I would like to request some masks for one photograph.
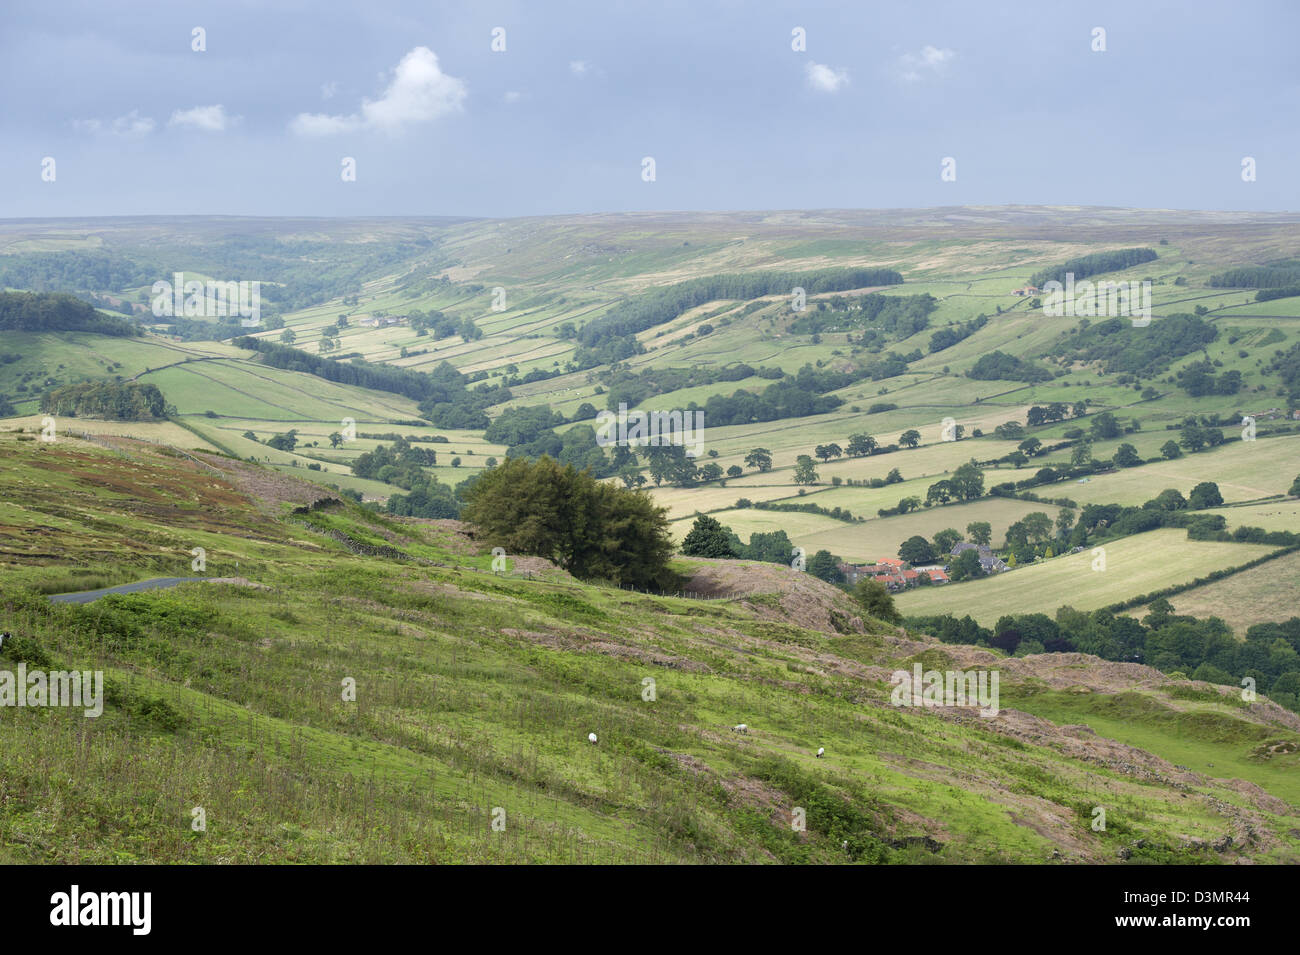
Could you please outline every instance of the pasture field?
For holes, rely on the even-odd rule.
[[[1228,529],[1232,530],[1240,526],[1260,527],[1268,531],[1288,531],[1300,534],[1300,499],[1285,498],[1251,505],[1210,509],[1209,513],[1222,515],[1227,522]]]
[[[56,442],[59,436],[83,433],[94,435],[135,437],[147,441],[183,449],[201,449],[207,451],[217,451],[217,447],[183,427],[171,421],[132,422],[65,416],[55,417]],[[46,416],[37,414],[0,419],[0,430],[7,431],[23,430],[30,434],[39,434],[42,430],[42,421]]]
[[[1176,459],[1089,477],[1087,483],[1072,481],[1032,489],[1042,496],[1066,496],[1080,503],[1114,503],[1138,505],[1154,497],[1164,488],[1175,488],[1185,495],[1197,484],[1206,481],[1217,482],[1225,502],[1251,501],[1274,495],[1285,494],[1300,471],[1300,435],[1288,435],[1248,442],[1233,442]]]
[[[896,558],[902,542],[917,534],[931,540],[937,532],[949,528],[959,531],[967,540],[966,524],[977,521],[987,522],[991,525],[994,544],[1002,542],[1008,526],[1034,511],[1042,511],[1054,518],[1059,508],[1012,499],[987,498],[977,501],[932,508],[893,517],[872,519],[860,524],[834,522],[836,526],[824,529],[793,540],[811,554],[822,549],[855,562],[873,562],[881,558]],[[937,563],[945,565],[948,561],[946,555],[939,555]]]
[[[1277,622],[1300,616],[1300,606],[1296,599],[1297,588],[1300,584],[1300,552],[1295,552],[1168,598],[1177,614],[1207,618],[1212,616],[1224,619],[1239,637],[1252,625],[1267,622]],[[1149,604],[1127,611],[1138,618],[1149,612]]]
[[[905,615],[969,614],[982,625],[991,626],[1006,612],[1054,614],[1059,607],[1068,605],[1082,611],[1093,610],[1127,598],[1185,582],[1215,570],[1242,564],[1277,549],[1270,546],[1188,540],[1184,530],[1165,528],[1105,543],[1105,570],[1092,570],[1095,558],[1091,549],[1042,561],[981,580],[911,590],[896,596],[896,604]]]

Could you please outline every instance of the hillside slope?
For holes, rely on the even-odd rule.
[[[327,491],[253,464],[122,440],[41,442],[0,432],[0,628],[15,635],[0,650],[2,666],[103,668],[111,688],[103,717],[39,708],[0,710],[0,862],[427,862],[431,861],[1138,862],[1300,862],[1299,720],[1264,700],[1245,706],[1202,684],[1171,683],[1155,670],[1076,655],[1006,659],[849,616],[841,593],[788,569],[765,567],[758,584],[737,565],[681,567],[735,596],[688,600],[589,586],[537,561],[513,561],[505,575],[491,574],[488,546],[447,523],[389,519],[347,503],[319,503]],[[1002,712],[891,706],[890,672],[922,667],[1000,670]],[[205,548],[207,576],[244,578],[257,585],[199,584],[71,606],[49,604],[42,595],[156,576],[189,576],[192,548]],[[1094,808],[1106,808],[1106,831],[1093,831]],[[796,808],[806,810],[806,832],[792,827]],[[190,827],[202,807],[207,831]]]

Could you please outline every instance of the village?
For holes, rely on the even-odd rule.
[[[915,566],[899,558],[882,558],[871,564],[856,565],[845,563],[837,565],[849,585],[854,585],[863,579],[871,579],[883,584],[890,592],[898,592],[918,586],[950,584],[949,569],[952,561],[966,551],[973,550],[977,552],[981,570],[985,576],[1001,573],[1011,569],[1005,562],[994,554],[991,547],[962,541],[954,545],[950,553],[948,562]]]

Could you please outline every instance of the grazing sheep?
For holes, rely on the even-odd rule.
[[[748,726],[744,723],[733,726],[733,731],[740,733],[748,733]]]
[[[11,634],[8,632],[0,633],[0,648],[2,648],[5,640],[10,638]]]
[[[597,735],[593,732],[588,734],[588,739],[590,743],[595,744],[597,743]]]
[[[820,747],[817,752],[816,755],[817,758],[821,758],[824,757],[825,751],[825,747]]]

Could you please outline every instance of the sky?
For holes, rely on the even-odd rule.
[[[6,0],[0,8],[0,218],[104,215],[517,216],[628,211],[882,208],[1017,204],[1288,211],[1300,210],[1300,4],[1292,0],[1063,2],[771,2],[736,0],[369,2],[250,0]]]

